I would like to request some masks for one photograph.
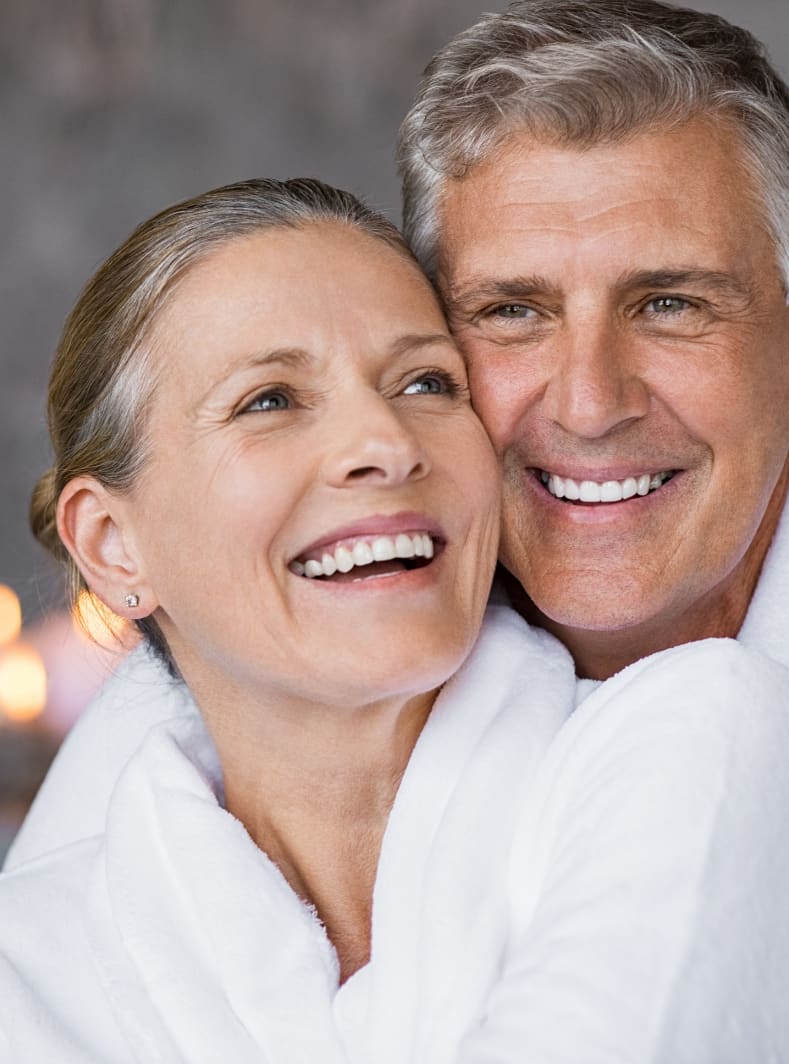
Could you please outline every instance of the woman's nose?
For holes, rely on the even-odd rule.
[[[424,477],[430,471],[431,463],[415,426],[407,422],[384,397],[376,394],[337,410],[336,415],[326,427],[327,434],[324,473],[325,480],[334,487],[348,487],[364,482],[382,486],[393,486]]]

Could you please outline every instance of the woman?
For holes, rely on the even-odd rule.
[[[136,231],[90,282],[68,322],[53,373],[49,413],[56,461],[33,499],[33,526],[102,601],[140,626],[163,663],[139,697],[156,703],[147,734],[130,741],[96,830],[0,879],[0,1060],[77,1061],[467,1062],[514,1061],[741,1061],[744,1044],[761,1059],[788,1043],[783,1003],[789,944],[781,918],[789,873],[780,845],[789,786],[781,742],[789,739],[783,670],[723,641],[673,651],[629,669],[573,714],[574,671],[565,650],[500,606],[484,612],[496,551],[498,474],[495,458],[469,404],[464,368],[429,286],[394,229],[348,196],[312,181],[257,182],[227,187],[167,210]],[[753,883],[739,873],[745,853],[762,863]],[[770,970],[742,980],[769,951]],[[754,903],[760,919],[743,923]]]

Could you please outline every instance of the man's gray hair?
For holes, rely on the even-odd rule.
[[[429,275],[435,278],[438,262],[438,215],[444,181],[464,177],[473,166],[490,156],[502,139],[514,131],[523,131],[550,143],[580,147],[616,142],[644,131],[673,129],[698,116],[708,116],[736,131],[757,204],[775,241],[785,284],[789,279],[789,90],[768,61],[763,46],[750,34],[719,17],[648,0],[515,0],[506,13],[484,15],[475,25],[455,37],[429,64],[416,99],[401,128],[397,158],[403,183],[403,224],[406,237]]]

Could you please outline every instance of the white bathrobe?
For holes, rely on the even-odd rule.
[[[505,607],[491,609],[473,657],[440,695],[407,767],[385,834],[374,893],[371,963],[339,989],[336,958],[320,924],[223,806],[217,759],[196,711],[170,692],[171,719],[155,724],[127,759],[92,837],[72,841],[0,878],[0,1060],[5,1064],[217,1064],[340,1064],[780,1064],[789,1060],[789,845],[789,675],[785,667],[732,641],[710,641],[676,649],[638,663],[594,691],[574,713],[574,676],[568,655],[552,638],[532,630]],[[99,730],[94,755],[116,757]]]
[[[195,710],[184,685],[173,682],[142,648],[125,659],[67,737],[7,855],[4,867],[6,871],[68,843],[96,835],[103,830],[107,803],[124,764],[153,724]],[[789,507],[787,503],[764,565],[753,599],[737,641],[756,650],[789,668]],[[577,681],[575,699],[577,704],[598,685],[588,680]]]

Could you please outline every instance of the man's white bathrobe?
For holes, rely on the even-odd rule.
[[[492,607],[473,657],[440,694],[407,768],[385,834],[374,893],[371,963],[340,988],[335,955],[319,922],[223,806],[216,756],[195,709],[176,686],[151,683],[151,663],[137,660],[80,727],[81,775],[58,770],[41,800],[51,809],[64,802],[59,847],[36,857],[15,849],[12,873],[0,878],[0,1060],[5,1064],[253,1064],[758,1064],[789,1062],[789,673],[785,666],[729,640],[681,647],[638,663],[599,687],[575,709],[575,684],[570,656],[554,639],[527,626],[506,607]],[[96,790],[93,771],[106,771]]]

